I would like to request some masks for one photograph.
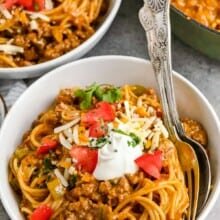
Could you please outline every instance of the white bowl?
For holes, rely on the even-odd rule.
[[[99,27],[93,35],[87,40],[81,44],[81,45],[67,53],[55,59],[42,63],[30,66],[14,68],[0,68],[0,78],[5,79],[14,79],[31,78],[39,76],[61,65],[75,60],[83,56],[87,53],[99,42],[110,27],[120,7],[122,0],[110,0],[110,3],[108,11],[105,17]]]
[[[22,135],[29,129],[34,119],[51,104],[61,88],[77,86],[84,86],[89,85],[94,82],[101,83],[108,83],[116,85],[133,84],[138,84],[156,88],[156,84],[151,64],[147,61],[137,58],[118,56],[100,56],[81,60],[65,65],[54,70],[44,76],[29,87],[14,105],[8,114],[3,124],[0,134],[0,172],[1,176],[0,181],[0,194],[4,206],[12,220],[18,220],[22,219],[15,196],[8,182],[8,161],[18,144],[20,143]],[[188,116],[201,122],[208,133],[210,154],[212,166],[213,178],[213,188],[207,204],[198,218],[200,220],[205,219],[212,208],[219,194],[220,188],[220,153],[219,149],[220,137],[220,124],[215,112],[207,100],[197,88],[179,74],[175,73],[174,78],[177,101],[181,116]]]

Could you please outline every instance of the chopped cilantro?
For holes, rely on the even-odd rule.
[[[117,88],[112,88],[110,89],[103,94],[102,100],[105,101],[112,103],[117,102],[115,101],[120,100],[121,96],[120,90]]]
[[[56,167],[50,162],[52,161],[48,158],[45,158],[43,161],[43,173],[48,173],[54,169]]]
[[[132,140],[129,146],[135,147],[135,146],[139,144],[141,140],[140,139],[137,135],[133,133],[129,133],[129,135],[132,139]]]
[[[98,100],[102,100],[102,98],[104,94],[104,89],[99,86],[97,86],[96,91],[95,89],[94,95]]]
[[[128,144],[128,146],[132,146],[133,147],[137,146],[140,142],[141,141],[139,137],[135,134],[131,132],[129,133],[127,133],[119,129],[114,129],[111,131],[124,135],[129,136],[132,140],[127,142]]]
[[[112,131],[117,133],[122,134],[128,136],[130,136],[128,134],[120,129],[112,129]]]
[[[110,103],[114,103],[119,100],[120,100],[121,96],[120,89],[115,87],[103,88],[95,83],[85,89],[80,89],[76,91],[74,95],[80,99],[80,109],[84,110],[87,109],[91,108],[92,104],[92,99],[94,96],[97,100],[102,101],[106,101]]]
[[[92,84],[92,85],[85,89],[86,90],[80,89],[75,92],[75,96],[79,98],[80,100],[80,109],[84,110],[87,109],[91,108],[92,104],[92,99],[93,95],[97,88],[97,85],[96,84]]]
[[[69,179],[69,184],[68,189],[70,190],[75,187],[77,179],[77,175],[71,175]]]
[[[109,143],[110,145],[111,143],[107,137],[100,137],[102,138],[95,139],[91,139],[90,142],[90,146],[94,148],[102,148],[105,144]]]

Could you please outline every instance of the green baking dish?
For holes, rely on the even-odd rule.
[[[188,19],[186,15],[185,15],[180,11],[172,6],[171,7],[171,20],[172,32],[181,40],[193,48],[208,56],[208,57],[220,60],[220,32],[210,29],[192,19]]]

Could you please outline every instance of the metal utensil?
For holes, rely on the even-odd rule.
[[[139,17],[147,35],[149,52],[152,64],[159,87],[164,114],[164,120],[170,134],[171,139],[175,142],[179,156],[180,162],[185,175],[186,183],[189,189],[190,205],[187,217],[189,219],[195,219],[197,211],[198,199],[199,193],[200,191],[199,206],[199,210],[202,208],[207,199],[210,188],[211,176],[209,160],[206,153],[202,147],[195,142],[186,137],[179,119],[175,101],[172,77],[171,52],[170,45],[170,31],[169,8],[170,0],[145,0],[144,7],[140,10]],[[204,166],[207,173],[207,175],[199,175]],[[204,186],[200,190],[200,177]],[[197,154],[200,160],[200,164],[197,159]]]
[[[7,111],[6,105],[4,100],[2,96],[0,94],[0,128],[3,121],[4,117],[5,118]]]

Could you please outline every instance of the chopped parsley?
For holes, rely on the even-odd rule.
[[[131,140],[130,143],[128,145],[133,147],[137,146],[140,142],[141,141],[139,137],[135,134],[131,132],[130,134],[129,132],[129,136],[132,138],[132,142]]]
[[[71,175],[69,179],[69,184],[68,189],[70,190],[75,187],[77,179],[77,175],[75,174],[76,175]]]
[[[99,101],[106,101],[110,103],[114,103],[122,98],[121,97],[120,89],[115,87],[111,87],[103,88],[99,85],[95,83],[85,89],[80,89],[76,91],[75,92],[75,97],[79,98],[80,104],[80,109],[84,110],[87,109],[91,108],[92,104],[93,97],[94,97]]]
[[[86,88],[85,90],[81,89],[77,90],[74,95],[80,99],[80,109],[84,110],[87,109],[91,108],[92,104],[92,98],[97,88],[97,85],[96,84],[92,84],[92,85]]]
[[[112,131],[117,133],[122,134],[128,136],[130,136],[128,134],[120,129],[112,129]]]
[[[47,158],[46,157],[43,161],[43,173],[45,173],[45,174],[50,172],[54,169],[55,169],[56,166],[53,165],[51,161],[51,159]]]
[[[108,143],[111,144],[111,140],[110,142],[108,136],[107,137],[102,137],[95,139],[95,138],[90,140],[90,146],[94,148],[102,148],[104,145]]]
[[[113,133],[114,132],[124,135],[129,136],[132,140],[127,142],[128,144],[128,146],[134,147],[138,145],[140,142],[141,141],[139,137],[135,134],[131,132],[129,133],[127,133],[119,129],[113,129]]]

